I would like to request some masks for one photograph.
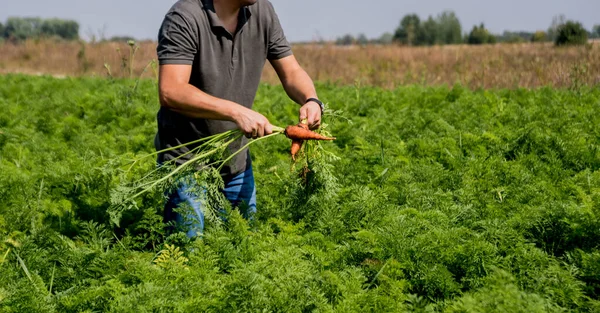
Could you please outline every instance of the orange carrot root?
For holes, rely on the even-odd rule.
[[[293,160],[295,161],[296,159],[296,155],[300,150],[303,144],[303,140],[293,140],[292,142],[291,151],[291,155]],[[298,123],[297,126],[298,126],[307,130],[309,129],[307,124],[303,122]]]
[[[296,159],[296,155],[300,150],[302,146],[303,142],[304,141],[294,140],[292,142],[291,151],[291,155],[293,160],[295,161]]]
[[[295,140],[335,140],[335,137],[327,137],[314,132],[304,128],[305,127],[297,126],[290,126],[286,127],[285,131],[285,135],[290,139]]]

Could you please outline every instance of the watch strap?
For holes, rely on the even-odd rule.
[[[320,107],[321,109],[321,113],[323,113],[324,109],[324,104],[319,99],[315,98],[308,98],[305,102],[305,104],[309,102],[313,102],[317,103]]]

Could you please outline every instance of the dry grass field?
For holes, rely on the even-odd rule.
[[[600,85],[600,42],[580,47],[557,48],[550,44],[504,44],[480,46],[456,46],[416,47],[387,46],[341,47],[330,45],[298,45],[294,47],[295,55],[303,66],[315,80],[346,84],[373,85],[388,88],[406,84],[451,85],[458,83],[474,88],[533,88],[543,86],[566,88],[576,85]],[[0,43],[0,73],[17,72],[34,74],[108,76],[120,77],[135,76],[151,77],[156,74],[156,67],[152,60],[156,60],[155,42],[140,42],[132,67],[130,67],[130,47],[125,43],[104,42],[98,43],[58,42],[52,41],[30,41],[20,44]],[[262,79],[269,83],[279,83],[272,67],[266,66]]]

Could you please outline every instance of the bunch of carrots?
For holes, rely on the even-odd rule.
[[[328,137],[324,136],[310,130],[305,119],[298,124],[294,126],[287,126],[284,132],[287,138],[292,139],[291,154],[293,161],[300,150],[305,140],[335,140],[335,137]]]
[[[219,170],[231,160],[236,155],[252,144],[265,139],[282,134],[292,140],[291,155],[294,161],[305,140],[335,140],[335,137],[327,137],[310,130],[304,120],[302,122],[296,125],[291,125],[284,128],[273,126],[273,133],[269,135],[256,139],[252,140],[238,150],[229,155],[228,157],[222,158],[220,156],[227,148],[231,144],[243,136],[241,130],[233,130],[207,137],[191,142],[152,153],[134,161],[130,166],[128,172],[143,159],[169,151],[185,147],[196,146],[184,154],[175,159],[171,160],[160,167],[154,169],[138,180],[127,186],[123,186],[122,190],[126,190],[124,197],[120,197],[119,203],[131,202],[138,197],[147,192],[176,180],[181,176],[184,176],[186,172],[198,167],[207,166],[211,166]],[[174,166],[177,160],[187,156],[191,158],[183,164],[178,166]],[[170,170],[166,174],[165,170]]]

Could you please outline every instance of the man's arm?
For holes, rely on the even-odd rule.
[[[161,65],[159,69],[159,96],[161,105],[180,113],[195,118],[226,120],[234,122],[238,125],[239,129],[249,137],[255,138],[264,136],[272,133],[272,127],[267,118],[257,112],[230,101],[214,97],[189,84],[192,69],[192,65],[170,64],[165,65]]]
[[[299,64],[294,56],[291,55],[280,59],[270,61],[283,85],[286,92],[291,99],[301,105],[299,116],[300,120],[308,119],[308,124],[311,129],[318,128],[321,122],[321,107],[315,102],[311,102],[305,103],[308,98],[317,98],[317,94],[312,80],[305,71]]]

